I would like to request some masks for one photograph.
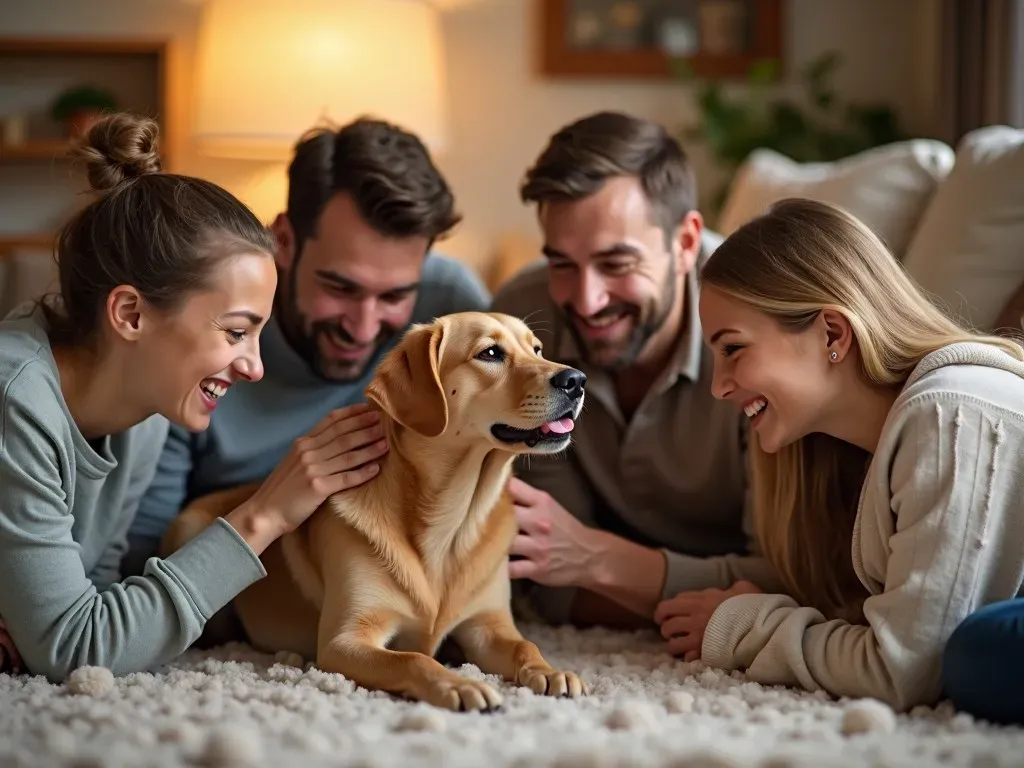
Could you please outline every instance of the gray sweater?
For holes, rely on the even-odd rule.
[[[118,674],[143,670],[176,657],[200,636],[206,620],[265,572],[257,556],[229,524],[219,521],[169,558],[149,560],[143,573],[116,584],[127,532],[140,497],[151,481],[168,431],[168,422],[157,415],[121,433],[90,444],[78,430],[65,403],[41,312],[17,310],[0,323],[0,573],[0,614],[29,671],[59,682],[78,666],[101,665]]]

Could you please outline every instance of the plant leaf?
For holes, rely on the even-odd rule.
[[[720,165],[734,170],[755,150],[762,147],[773,149],[798,162],[811,162],[835,160],[883,144],[903,138],[897,114],[885,104],[847,105],[829,81],[841,63],[841,57],[836,51],[827,51],[804,65],[800,75],[807,99],[793,100],[774,94],[771,88],[779,73],[779,61],[767,59],[757,61],[747,70],[746,87],[741,95],[726,94],[721,81],[692,78],[694,86],[693,97],[698,117],[694,124],[681,131],[689,140],[703,142]],[[688,62],[680,61],[679,71],[692,73]]]
[[[760,59],[753,64],[748,72],[747,80],[750,85],[770,85],[778,80],[780,69],[780,64],[778,60],[774,59]]]
[[[669,66],[670,72],[675,78],[687,83],[692,83],[698,80],[695,70],[687,58],[673,57],[669,61]]]

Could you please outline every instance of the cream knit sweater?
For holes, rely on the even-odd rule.
[[[743,670],[758,683],[796,686],[840,696],[877,698],[902,711],[919,704],[934,704],[941,696],[941,655],[949,635],[968,614],[988,603],[1017,596],[1024,580],[1024,366],[997,348],[975,343],[955,343],[926,356],[915,369],[888,416],[862,488],[852,543],[853,566],[870,595],[863,605],[867,626],[832,620],[784,595],[740,595],[726,600],[712,616],[703,639],[702,659],[712,666]]]

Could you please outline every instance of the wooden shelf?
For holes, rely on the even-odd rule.
[[[70,146],[67,140],[30,140],[23,144],[17,145],[8,145],[0,143],[0,161],[41,160],[57,160],[64,161],[68,159],[67,152]]]
[[[162,167],[174,168],[167,149],[174,145],[171,126],[175,124],[168,100],[169,89],[167,58],[173,47],[166,39],[80,37],[76,36],[42,38],[0,35],[0,84],[4,85],[0,114],[6,114],[10,106],[6,86],[14,81],[16,93],[30,88],[37,106],[28,111],[24,144],[6,144],[0,131],[0,182],[4,196],[0,205],[9,200],[18,201],[18,214],[8,213],[0,233],[0,263],[10,263],[16,254],[47,262],[53,260],[58,213],[62,219],[79,195],[71,187],[82,187],[81,179],[67,179],[70,142],[62,125],[55,124],[46,107],[65,87],[78,84],[94,85],[112,92],[120,110],[154,118],[159,124]],[[19,303],[29,297],[15,294],[19,280],[6,283],[0,294],[0,317],[8,311],[5,302]]]
[[[539,24],[539,71],[542,76],[554,78],[608,78],[670,79],[676,77],[672,57],[659,48],[650,47],[591,49],[573,47],[569,44],[572,0],[536,0],[536,20]],[[782,0],[749,0],[755,19],[748,51],[733,53],[715,53],[701,51],[684,58],[697,77],[719,79],[744,79],[751,67],[764,59],[778,62],[780,75],[785,69],[783,30],[784,25]]]
[[[50,252],[56,243],[56,233],[41,233],[0,234],[0,261],[11,258],[16,250],[25,249],[36,249]]]
[[[160,125],[160,153],[163,167],[169,170],[174,167],[169,154],[173,141],[167,100],[169,88],[167,62],[170,45],[169,40],[154,38],[61,37],[46,38],[0,36],[0,57],[12,57],[16,59],[37,58],[43,63],[54,60],[62,60],[64,68],[73,70],[77,61],[88,62],[94,58],[106,61],[108,69],[101,85],[117,90],[118,78],[109,74],[109,64],[112,59],[124,58],[127,67],[151,66],[153,71],[152,98],[144,100],[143,105],[120,97],[119,108],[128,112],[152,117]],[[0,162],[67,161],[68,139],[32,139],[19,146],[4,145],[0,138]],[[0,61],[0,69],[5,63]]]

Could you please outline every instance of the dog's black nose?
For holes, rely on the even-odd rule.
[[[587,379],[586,375],[583,372],[576,369],[569,368],[561,371],[551,378],[551,382],[552,386],[563,391],[570,397],[574,399],[580,397],[583,393]]]

